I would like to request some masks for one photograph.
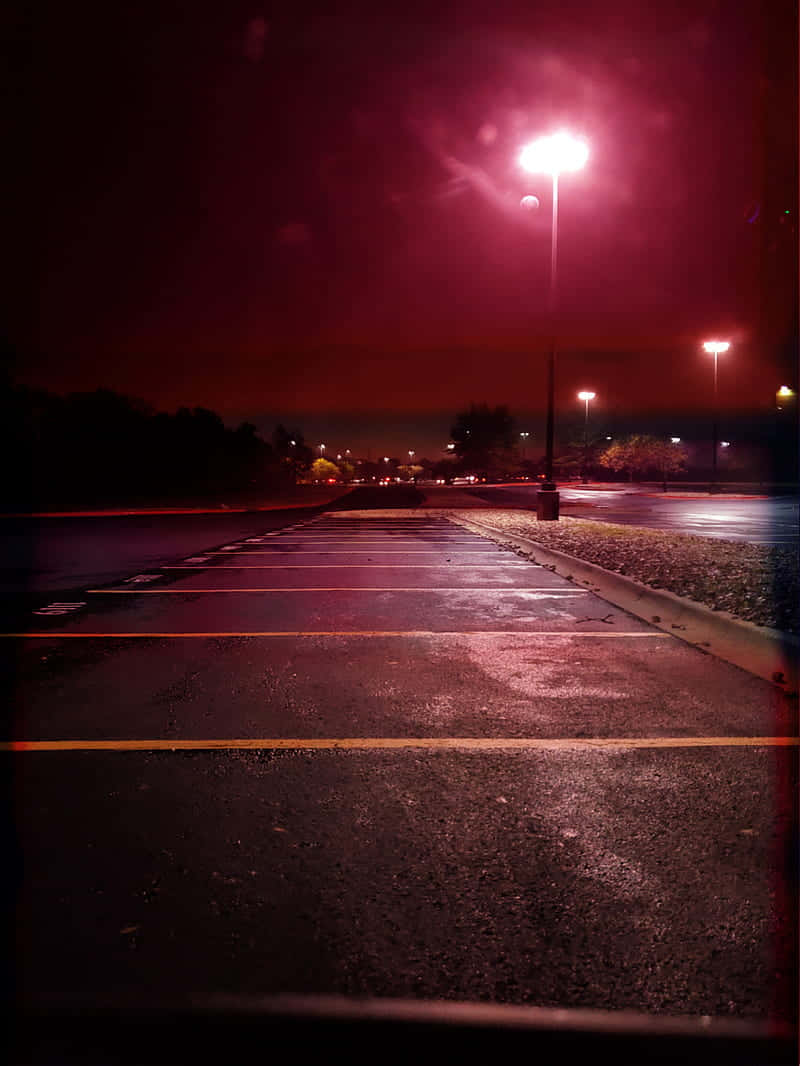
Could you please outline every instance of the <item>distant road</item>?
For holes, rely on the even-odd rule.
[[[765,545],[798,545],[798,498],[794,496],[759,498],[697,496],[693,498],[666,498],[657,494],[629,493],[621,489],[563,488],[560,492],[562,514],[607,522],[634,525]],[[467,490],[479,499],[499,507],[535,507],[536,486],[521,485],[512,487],[490,486]]]

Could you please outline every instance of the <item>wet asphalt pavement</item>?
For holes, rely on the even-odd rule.
[[[800,540],[800,520],[797,495],[774,496],[767,498],[750,498],[732,495],[680,497],[680,489],[673,494],[647,493],[616,488],[561,486],[560,490],[561,514],[598,521],[641,526],[668,531],[765,545],[798,547]],[[487,486],[465,490],[478,499],[497,507],[535,508],[536,490],[534,486]]]
[[[753,739],[797,736],[796,707],[773,687],[663,634],[536,565],[446,521],[410,514],[404,520],[323,515],[241,537],[162,569],[147,561],[153,580],[137,587],[124,580],[83,591],[86,608],[33,621],[1,645],[17,689],[7,738],[27,742],[72,741],[71,747],[11,752],[19,867],[16,975],[19,1000],[26,1005],[201,1003],[221,994],[322,993],[455,999],[749,1017],[792,1016],[796,975],[795,748]]]

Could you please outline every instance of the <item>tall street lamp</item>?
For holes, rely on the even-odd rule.
[[[718,429],[718,355],[727,352],[731,343],[713,340],[702,343],[706,352],[714,355],[714,401],[713,434],[712,477],[711,492],[718,491],[717,477]]]
[[[552,176],[552,211],[549,310],[552,317],[555,313],[557,302],[558,181],[560,173],[582,169],[589,155],[588,145],[582,140],[575,138],[564,130],[551,135],[538,138],[523,149],[519,158],[520,166],[530,173],[546,173]],[[540,488],[537,500],[537,519],[542,520],[559,520],[559,497],[553,475],[554,413],[555,403],[555,363],[556,341],[554,336],[551,342],[548,359],[548,401],[546,439],[546,479]]]
[[[325,448],[326,450],[326,445],[324,444],[319,444],[320,459],[324,456]]]
[[[519,433],[521,440],[521,444],[522,460],[524,464],[526,455],[526,443],[529,436],[529,432],[525,431]]]
[[[584,446],[582,480],[584,484],[588,483],[588,429],[589,401],[596,398],[596,393],[589,391],[582,391],[578,393],[578,399],[585,402]]]

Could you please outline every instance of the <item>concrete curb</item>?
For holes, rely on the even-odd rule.
[[[670,592],[651,588],[637,581],[553,549],[546,548],[529,538],[510,534],[472,518],[449,516],[450,520],[499,543],[529,553],[532,561],[548,567],[560,575],[588,588],[606,601],[696,647],[777,685],[788,695],[798,692],[798,662],[800,658],[800,639],[792,635],[735,618],[728,612],[716,611]]]

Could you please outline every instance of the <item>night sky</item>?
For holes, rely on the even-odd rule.
[[[16,379],[62,392],[104,386],[141,397],[158,409],[206,405],[233,422],[248,418],[269,433],[277,420],[302,427],[309,442],[362,453],[440,455],[454,414],[468,402],[506,403],[535,436],[543,432],[546,345],[554,329],[559,337],[558,407],[572,412],[578,388],[595,388],[602,417],[661,416],[708,410],[712,363],[699,344],[712,335],[732,340],[731,352],[720,360],[720,398],[728,411],[767,411],[780,384],[797,385],[797,26],[795,4],[779,0],[596,3],[592,0],[526,2],[274,4],[230,2],[14,3],[4,21],[13,191],[6,320]],[[547,312],[551,213],[550,179],[526,176],[516,163],[520,148],[534,136],[564,127],[588,139],[591,154],[585,171],[561,177],[558,314]],[[519,209],[526,192],[541,198],[537,213]]]

